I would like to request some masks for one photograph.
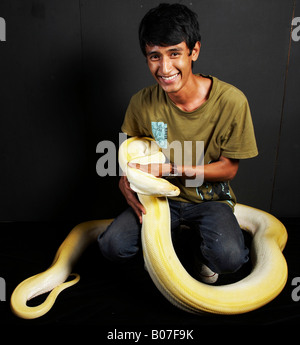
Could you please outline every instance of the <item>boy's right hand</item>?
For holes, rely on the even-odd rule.
[[[136,194],[130,187],[129,181],[125,175],[122,175],[119,182],[119,187],[127,202],[133,209],[137,215],[139,219],[140,223],[142,223],[142,214],[146,214],[146,211],[144,207],[139,201],[136,195]]]

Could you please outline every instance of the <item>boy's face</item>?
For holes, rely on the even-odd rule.
[[[161,46],[152,46],[146,45],[146,50],[147,62],[151,73],[156,80],[166,93],[175,93],[181,90],[185,86],[192,74],[192,61],[196,61],[198,57],[200,49],[200,42],[197,42],[191,54],[189,49],[185,42],[182,42],[176,45],[163,47]]]

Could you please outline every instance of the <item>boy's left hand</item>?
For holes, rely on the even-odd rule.
[[[128,166],[132,168],[139,169],[142,171],[149,173],[157,177],[168,176],[169,176],[172,170],[172,165],[168,163],[161,164],[161,163],[142,164],[136,163],[128,163]]]

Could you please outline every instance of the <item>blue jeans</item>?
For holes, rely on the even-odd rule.
[[[226,204],[219,202],[211,201],[200,203],[188,203],[169,200],[171,216],[171,227],[173,242],[179,232],[180,225],[187,225],[191,230],[191,244],[195,250],[196,256],[212,270],[217,273],[232,273],[237,271],[242,265],[248,261],[248,249],[245,245],[243,235],[238,223],[230,207]],[[103,234],[99,235],[98,242],[103,256],[113,261],[122,261],[134,257],[139,250],[141,243],[141,226],[136,215],[132,209],[128,208],[116,218]]]

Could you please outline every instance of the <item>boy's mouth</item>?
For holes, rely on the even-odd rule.
[[[165,83],[171,83],[175,81],[179,75],[180,74],[179,72],[170,76],[163,76],[159,75],[158,78],[159,78]]]

